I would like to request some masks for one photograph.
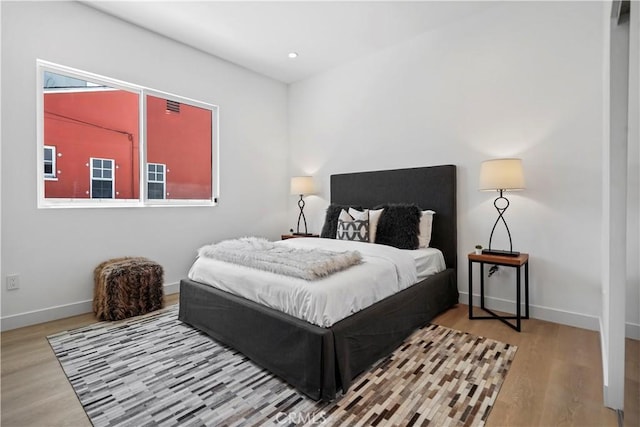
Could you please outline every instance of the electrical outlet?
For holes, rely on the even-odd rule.
[[[14,290],[19,289],[20,285],[19,280],[19,276],[18,274],[14,274],[12,275],[8,275],[6,279],[6,286],[8,290]]]

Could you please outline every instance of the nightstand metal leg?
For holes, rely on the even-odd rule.
[[[525,264],[525,318],[529,320],[529,267],[528,260]]]
[[[473,264],[471,260],[469,260],[468,263],[468,301],[469,319],[473,319]]]
[[[480,261],[480,307],[485,310],[484,291],[484,263]]]
[[[521,330],[521,268],[519,265],[517,268],[517,297],[516,320],[516,329],[519,333]]]

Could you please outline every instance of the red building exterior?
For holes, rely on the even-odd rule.
[[[212,157],[212,114],[210,110],[180,103],[178,108],[175,103],[166,104],[168,100],[148,95],[147,100],[147,163],[166,164],[167,168],[167,174],[166,191],[169,199],[210,199],[212,194],[212,181],[211,177]]]
[[[140,148],[139,95],[128,91],[98,88],[73,91],[44,92],[45,198],[101,198],[140,199],[140,180],[145,178],[140,172]],[[147,95],[147,134],[146,143],[147,161],[144,172],[149,180],[147,188],[149,199],[210,199],[212,194],[211,170],[212,160],[212,111]]]

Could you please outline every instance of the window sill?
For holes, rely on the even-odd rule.
[[[38,209],[95,208],[146,208],[169,207],[208,207],[217,206],[217,202],[209,200],[185,200],[155,201],[141,202],[140,200],[112,199],[47,199],[38,201]]]

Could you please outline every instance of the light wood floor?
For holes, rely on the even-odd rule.
[[[518,349],[515,358],[499,393],[497,401],[488,418],[487,426],[617,426],[617,416],[615,412],[603,406],[602,383],[602,366],[599,334],[596,332],[533,319],[523,321],[523,330],[520,334],[496,320],[468,320],[468,305],[459,305],[455,309],[449,310],[435,319],[434,323],[516,345]],[[640,374],[638,370],[640,355],[638,341],[626,339],[625,426],[639,427],[640,385]]]
[[[518,345],[518,351],[487,422],[487,426],[617,426],[616,413],[602,406],[602,374],[598,333],[533,319],[524,321],[523,332],[518,333],[495,320],[468,320],[466,305],[460,305],[435,319],[434,323]],[[1,333],[1,423],[2,427],[27,426],[87,426],[91,425],[55,357],[45,337],[54,333],[86,325],[95,322],[92,313]],[[625,426],[640,426],[639,407],[640,398],[639,341],[627,340],[625,415]],[[177,294],[167,296],[167,304],[177,303]]]

